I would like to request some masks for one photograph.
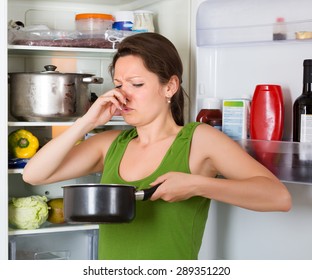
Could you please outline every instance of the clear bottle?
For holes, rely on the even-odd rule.
[[[293,107],[293,142],[312,142],[312,59],[306,59],[303,63],[303,88],[302,93],[295,101]]]
[[[287,38],[287,34],[285,21],[283,17],[280,17],[276,18],[276,21],[273,26],[273,40],[286,40]]]

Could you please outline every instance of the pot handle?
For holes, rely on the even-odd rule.
[[[135,196],[136,200],[148,200],[153,194],[161,184],[158,184],[150,188],[142,190],[135,192]]]
[[[92,84],[102,84],[104,80],[102,79],[104,78],[98,77],[93,76],[91,77],[84,77],[82,80],[83,83]]]

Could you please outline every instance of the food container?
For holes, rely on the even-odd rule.
[[[133,24],[134,20],[134,15],[133,11],[118,11],[114,14],[115,18],[115,21],[112,26],[113,29],[116,30],[121,30],[132,31]]]
[[[45,65],[46,71],[38,72],[23,72],[9,73],[10,93],[10,114],[18,120],[27,121],[69,121],[74,120],[86,113],[94,100],[88,87],[91,84],[103,84],[103,78],[97,77],[92,74],[80,73],[63,73],[54,70],[57,68],[53,65]]]
[[[136,10],[138,11],[134,11],[134,21],[133,28],[132,26],[133,31],[142,32],[154,32],[153,15],[154,14],[152,11],[144,10]]]
[[[88,35],[90,36],[98,34],[104,34],[106,30],[111,29],[112,29],[112,25],[114,21],[114,17],[110,14],[90,13],[84,13],[82,14],[77,14],[75,18],[76,30],[84,34],[84,35]]]

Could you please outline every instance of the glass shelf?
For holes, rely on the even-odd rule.
[[[109,57],[114,55],[113,54],[117,51],[114,49],[88,48],[66,47],[50,47],[38,46],[16,45],[8,45],[8,55],[38,55],[39,53],[42,55],[48,55],[67,56],[72,55],[70,56],[87,57],[97,57],[104,54]]]
[[[282,181],[285,182],[307,184],[312,184],[312,143],[285,142],[283,141],[275,141],[253,140],[247,139],[237,141],[242,147],[245,150],[254,158],[269,169],[273,173]]]
[[[74,123],[72,122],[37,122],[19,121],[9,121],[8,124],[8,126],[13,127],[29,127],[34,126],[32,127],[45,126],[70,126]],[[128,125],[121,119],[117,118],[115,119],[113,118],[112,120],[107,123],[103,126],[100,127],[111,126],[119,126]]]
[[[30,230],[14,229],[10,228],[9,230],[9,234],[10,236],[21,235],[25,235],[43,233],[68,232],[66,231],[80,231],[78,230],[84,231],[82,230],[98,229],[99,226],[96,224],[83,224],[79,225],[65,224],[61,224],[59,225],[55,224],[51,224],[48,222],[44,223],[41,228],[37,229]]]

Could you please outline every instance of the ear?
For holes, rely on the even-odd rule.
[[[175,75],[173,75],[170,79],[165,87],[165,97],[170,98],[178,91],[180,83],[178,77]]]

